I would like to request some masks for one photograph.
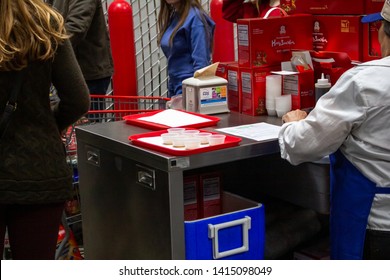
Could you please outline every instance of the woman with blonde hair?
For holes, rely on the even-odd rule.
[[[168,93],[169,97],[175,96],[182,93],[182,81],[193,76],[195,71],[207,66],[211,64],[211,56],[213,45],[213,37],[215,24],[202,7],[199,0],[161,0],[160,10],[158,18],[158,25],[159,29],[158,42],[168,61],[168,74],[169,78],[168,85]]]
[[[59,227],[65,203],[72,191],[72,172],[66,161],[66,156],[61,137],[61,132],[85,114],[89,108],[89,93],[64,28],[63,17],[41,0],[0,0],[0,121],[1,125],[0,138],[0,251],[4,249],[4,236],[7,228],[13,259],[54,259]],[[53,109],[50,105],[49,91],[52,82],[57,89],[60,101]]]

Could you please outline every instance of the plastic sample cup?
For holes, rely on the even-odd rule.
[[[187,138],[183,140],[185,148],[188,149],[194,149],[199,148],[201,143],[200,138],[196,137],[190,137],[192,138]]]
[[[203,144],[207,144],[209,143],[208,138],[209,135],[210,137],[211,133],[205,132],[200,132],[195,136],[200,139],[200,143]]]
[[[185,128],[184,128],[172,127],[174,128],[169,128],[167,129],[168,133],[176,133],[180,134],[184,132],[185,130]]]
[[[213,135],[209,135],[208,138],[209,144],[210,146],[214,145],[223,144],[225,140],[226,136],[227,135],[219,134],[211,134]]]
[[[190,137],[196,136],[199,132],[199,130],[186,130],[182,132],[182,136],[183,135]]]
[[[180,135],[177,133],[164,133],[160,135],[163,141],[163,144],[167,145],[171,145],[173,144],[172,139],[175,136]]]
[[[172,139],[172,143],[173,147],[179,148],[184,147],[185,147],[185,143],[184,145],[185,140],[189,138],[189,137],[184,136],[179,134],[180,135],[173,136]]]

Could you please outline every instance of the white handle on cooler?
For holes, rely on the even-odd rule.
[[[213,249],[213,258],[218,259],[232,255],[244,252],[249,251],[249,230],[251,227],[251,219],[249,216],[245,216],[244,218],[215,225],[209,224],[208,227],[209,228],[208,237],[212,239]],[[242,223],[242,233],[243,239],[242,246],[238,248],[233,249],[222,252],[219,251],[219,236],[218,234],[219,230],[234,226],[241,225]]]

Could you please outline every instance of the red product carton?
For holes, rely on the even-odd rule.
[[[273,17],[264,19],[260,18],[242,19],[237,20],[238,46],[238,62],[240,67],[260,67],[278,65],[283,61],[288,60],[291,56],[291,49],[312,49],[312,30],[311,26],[312,20],[312,15],[304,14],[296,14],[287,16]]]
[[[258,115],[266,115],[265,99],[266,97],[266,76],[271,74],[270,71],[276,71],[280,70],[280,66],[274,66],[272,67],[267,67],[245,68],[240,67],[239,71],[241,83],[240,93],[241,97],[241,113],[243,114],[255,116]]]
[[[198,176],[194,175],[190,175],[192,176],[188,176],[184,177],[183,181],[183,185],[184,189],[183,188],[184,200],[184,219],[187,221],[195,220],[201,218],[200,216],[199,197],[200,193],[199,188],[199,181]]]
[[[287,75],[283,75],[282,82],[282,91],[284,95],[291,94],[292,100],[292,110],[299,109],[306,109],[313,108],[315,105],[314,79],[314,71],[310,69],[300,73],[296,74]]]
[[[346,52],[352,60],[362,61],[362,31],[361,16],[337,16],[319,15],[313,17],[313,50],[318,51],[323,51]]]
[[[323,73],[326,79],[327,78],[331,85],[334,85],[342,74],[353,66],[352,62],[350,58],[347,53],[341,52],[319,52],[311,51],[310,53],[313,65],[315,76],[315,82],[320,78]]]
[[[365,0],[365,10],[364,14],[368,14],[380,12],[381,11],[384,4],[385,0]]]
[[[227,80],[228,78],[228,66],[233,63],[238,63],[234,61],[230,61],[232,62],[219,62],[215,75],[219,77],[223,78]]]
[[[239,72],[238,62],[236,62],[236,63],[228,65],[227,69],[228,91],[228,106],[229,110],[239,112],[241,112],[241,104],[242,100],[241,99],[240,88],[241,86]]]
[[[291,61],[282,62],[281,67],[283,71],[279,72],[273,72],[274,74],[278,74],[282,75],[282,95],[291,95],[292,105],[292,110],[299,109],[309,109],[314,107],[315,103],[314,78],[314,74],[313,65],[311,60],[311,56],[309,51],[294,51]]]
[[[364,13],[365,9],[365,0],[337,0],[339,1],[333,0],[295,0],[294,7],[296,13],[304,13],[317,14],[325,15],[323,14],[334,15],[359,15]],[[287,2],[289,2],[289,0],[281,0],[280,3],[282,7]]]
[[[377,21],[377,22],[368,23],[363,25],[363,47],[362,60],[364,61],[368,61],[377,59],[381,58],[381,47],[378,38],[378,31],[381,25],[381,21]]]
[[[204,218],[213,216],[221,214],[222,201],[222,197],[221,195],[222,191],[221,180],[221,173],[217,172],[208,173],[200,174],[199,178],[200,182],[201,197],[202,199],[201,203],[202,207],[202,217]]]

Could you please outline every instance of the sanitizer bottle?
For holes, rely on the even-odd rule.
[[[331,87],[331,83],[325,78],[323,73],[322,72],[321,78],[317,80],[317,83],[315,83],[315,97],[316,103],[320,97],[329,91]]]

